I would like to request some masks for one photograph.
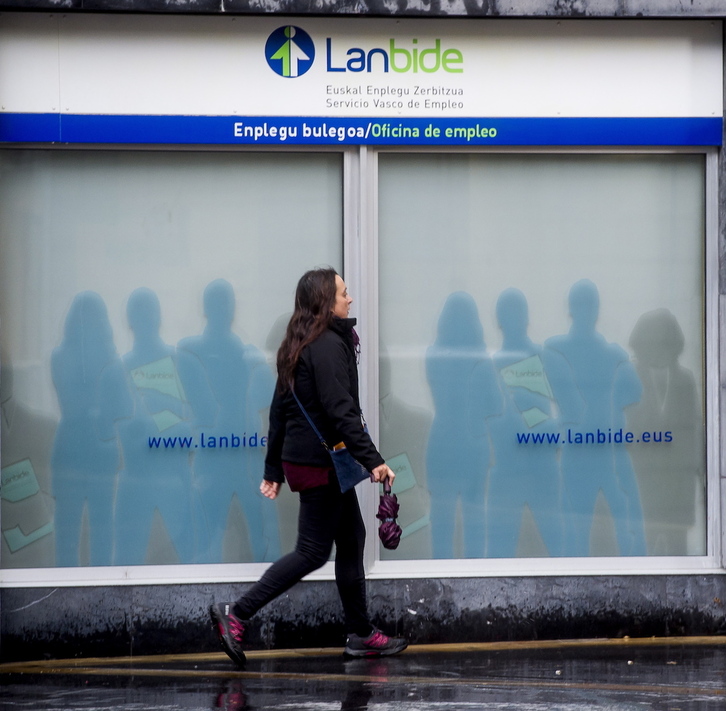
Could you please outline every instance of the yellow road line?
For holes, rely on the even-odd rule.
[[[411,645],[403,654],[485,652],[527,650],[548,650],[582,648],[614,648],[680,646],[715,646],[726,645],[726,636],[695,636],[691,637],[668,637],[600,639],[566,640],[507,641],[497,642],[430,644]],[[120,667],[166,663],[200,663],[221,661],[228,659],[223,652],[205,653],[151,655],[124,657],[41,660],[0,664],[0,673],[34,670],[82,667],[109,666]],[[341,655],[344,649],[336,647],[275,650],[253,650],[245,652],[248,659],[276,659]]]
[[[233,669],[227,670],[171,669],[157,668],[162,664],[226,663],[228,659],[224,652],[213,653],[152,655],[131,657],[42,660],[0,664],[0,674],[69,674],[138,676],[203,677],[276,678],[292,679],[357,680],[356,675],[245,672]],[[403,654],[465,653],[528,650],[547,650],[589,648],[613,649],[618,648],[680,646],[715,646],[726,645],[726,636],[702,636],[698,637],[638,638],[571,640],[549,640],[502,642],[434,644],[411,645]],[[342,648],[307,648],[300,649],[248,651],[245,655],[251,660],[338,656],[342,654]],[[393,677],[402,683],[458,683],[518,686],[529,682],[514,681],[498,682],[479,679],[453,680],[449,678]],[[361,680],[374,681],[380,677],[365,675]],[[559,689],[565,684],[564,680],[551,683]],[[532,685],[546,686],[548,682],[538,681]],[[726,696],[726,692],[718,690],[713,694]],[[596,688],[610,688],[601,684]]]

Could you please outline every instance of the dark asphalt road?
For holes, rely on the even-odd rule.
[[[9,710],[68,711],[225,710],[368,711],[519,711],[601,709],[610,711],[655,709],[673,711],[726,709],[726,637],[701,638],[444,645],[416,645],[399,656],[380,660],[345,659],[339,649],[321,649],[250,652],[245,670],[237,670],[224,654],[214,654],[11,663],[0,665],[0,708]]]

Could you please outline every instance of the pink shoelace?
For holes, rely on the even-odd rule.
[[[384,646],[388,643],[389,639],[386,635],[379,631],[376,632],[370,639],[365,641],[364,644],[368,647],[379,648]]]
[[[233,638],[238,642],[242,642],[243,639],[244,627],[240,621],[233,615],[229,615],[229,626],[230,632]]]

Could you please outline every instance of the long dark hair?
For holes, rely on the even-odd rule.
[[[296,367],[303,349],[322,334],[332,322],[336,295],[336,271],[329,267],[308,270],[300,279],[296,289],[294,310],[287,327],[284,338],[277,353],[277,367],[279,388],[284,391],[292,386]]]

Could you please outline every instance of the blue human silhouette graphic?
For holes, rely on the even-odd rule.
[[[79,549],[83,510],[87,506],[89,527],[90,565],[111,565],[113,552],[113,518],[116,477],[119,461],[119,451],[116,441],[103,439],[101,432],[100,411],[100,379],[105,368],[118,359],[105,303],[98,293],[85,291],[75,296],[66,317],[62,342],[51,354],[51,372],[59,403],[61,415],[51,454],[52,485],[55,502],[56,561],[58,566],[80,566]]]
[[[492,362],[487,353],[477,307],[471,295],[465,292],[454,292],[447,298],[439,318],[436,341],[427,351],[425,361],[427,378],[434,404],[434,417],[427,446],[426,463],[431,503],[432,550],[434,558],[454,558],[454,539],[457,504],[462,503],[464,557],[483,557],[485,550],[485,495],[490,456],[490,448],[487,419],[501,412],[502,400]]]
[[[262,352],[250,344],[245,344],[231,331],[236,307],[233,287],[225,279],[217,279],[207,286],[204,293],[204,310],[207,321],[203,334],[181,340],[179,350],[193,355],[202,364],[218,406],[216,423],[206,431],[207,440],[213,436],[216,444],[224,441],[225,445],[196,450],[195,470],[209,543],[203,558],[209,562],[222,562],[223,542],[233,495],[237,494],[247,522],[254,561],[274,560],[280,553],[279,529],[276,506],[260,494],[259,487],[264,471],[263,423],[261,413],[271,402],[274,386],[274,378]],[[231,446],[233,435],[237,437],[236,446]]]
[[[577,443],[577,435],[618,433],[625,425],[625,409],[641,400],[642,385],[626,352],[617,344],[608,342],[596,329],[600,302],[597,287],[591,280],[583,279],[574,284],[569,293],[569,306],[572,324],[568,334],[547,339],[546,345],[563,355],[572,368],[576,385],[584,404],[582,419],[571,429],[575,434],[562,449],[562,467],[568,522],[565,553],[574,556],[590,555],[590,538],[597,497],[602,492],[613,516],[620,555],[646,555],[640,495],[628,451],[623,444],[614,442]]]
[[[561,555],[563,550],[563,518],[559,456],[559,446],[552,443],[538,444],[519,442],[521,435],[558,438],[563,423],[575,423],[581,415],[582,403],[576,391],[571,370],[561,354],[532,342],[528,335],[529,317],[526,297],[519,289],[511,288],[503,291],[497,302],[496,315],[503,337],[502,348],[492,356],[494,365],[499,375],[504,401],[503,413],[489,421],[494,454],[487,496],[487,556],[492,557],[515,557],[519,533],[525,506],[529,507],[544,543],[551,557]]]
[[[104,402],[104,424],[109,428],[114,423],[123,452],[123,468],[119,473],[115,523],[115,565],[136,565],[144,563],[155,510],[160,513],[180,563],[194,563],[198,523],[195,513],[192,465],[193,450],[188,447],[149,447],[149,439],[157,437],[170,439],[191,438],[196,431],[215,418],[215,404],[201,366],[195,358],[164,343],[160,335],[161,311],[158,297],[149,288],[139,288],[130,295],[127,305],[128,322],[134,336],[133,349],[123,356],[121,366],[108,369],[104,376],[104,392],[115,393]],[[124,381],[127,385],[125,398],[118,397]]]
[[[13,365],[6,351],[0,348],[0,442],[2,450],[0,521],[2,525],[2,541],[0,552],[3,568],[37,568],[54,566],[56,554],[54,512],[51,488],[51,456],[57,425],[56,420],[29,407],[14,395],[13,379]]]
[[[642,400],[627,411],[628,429],[635,432],[651,431],[657,440],[649,445],[632,445],[631,454],[641,495],[648,555],[682,555],[705,553],[705,540],[694,550],[689,550],[689,530],[696,522],[696,506],[705,500],[705,483],[704,416],[699,397],[699,390],[693,373],[678,362],[686,344],[684,334],[675,316],[667,309],[661,308],[642,314],[630,335],[629,344],[635,356],[635,366],[644,389]],[[703,494],[704,499],[697,498],[697,488]]]
[[[380,452],[396,475],[392,491],[397,496],[400,507],[397,521],[403,530],[399,547],[393,551],[381,547],[381,556],[385,559],[414,559],[423,560],[432,558],[430,517],[431,513],[431,501],[427,482],[426,463],[426,447],[433,418],[428,410],[411,405],[398,396],[392,378],[390,359],[386,347],[381,345],[379,349],[379,432]]]

